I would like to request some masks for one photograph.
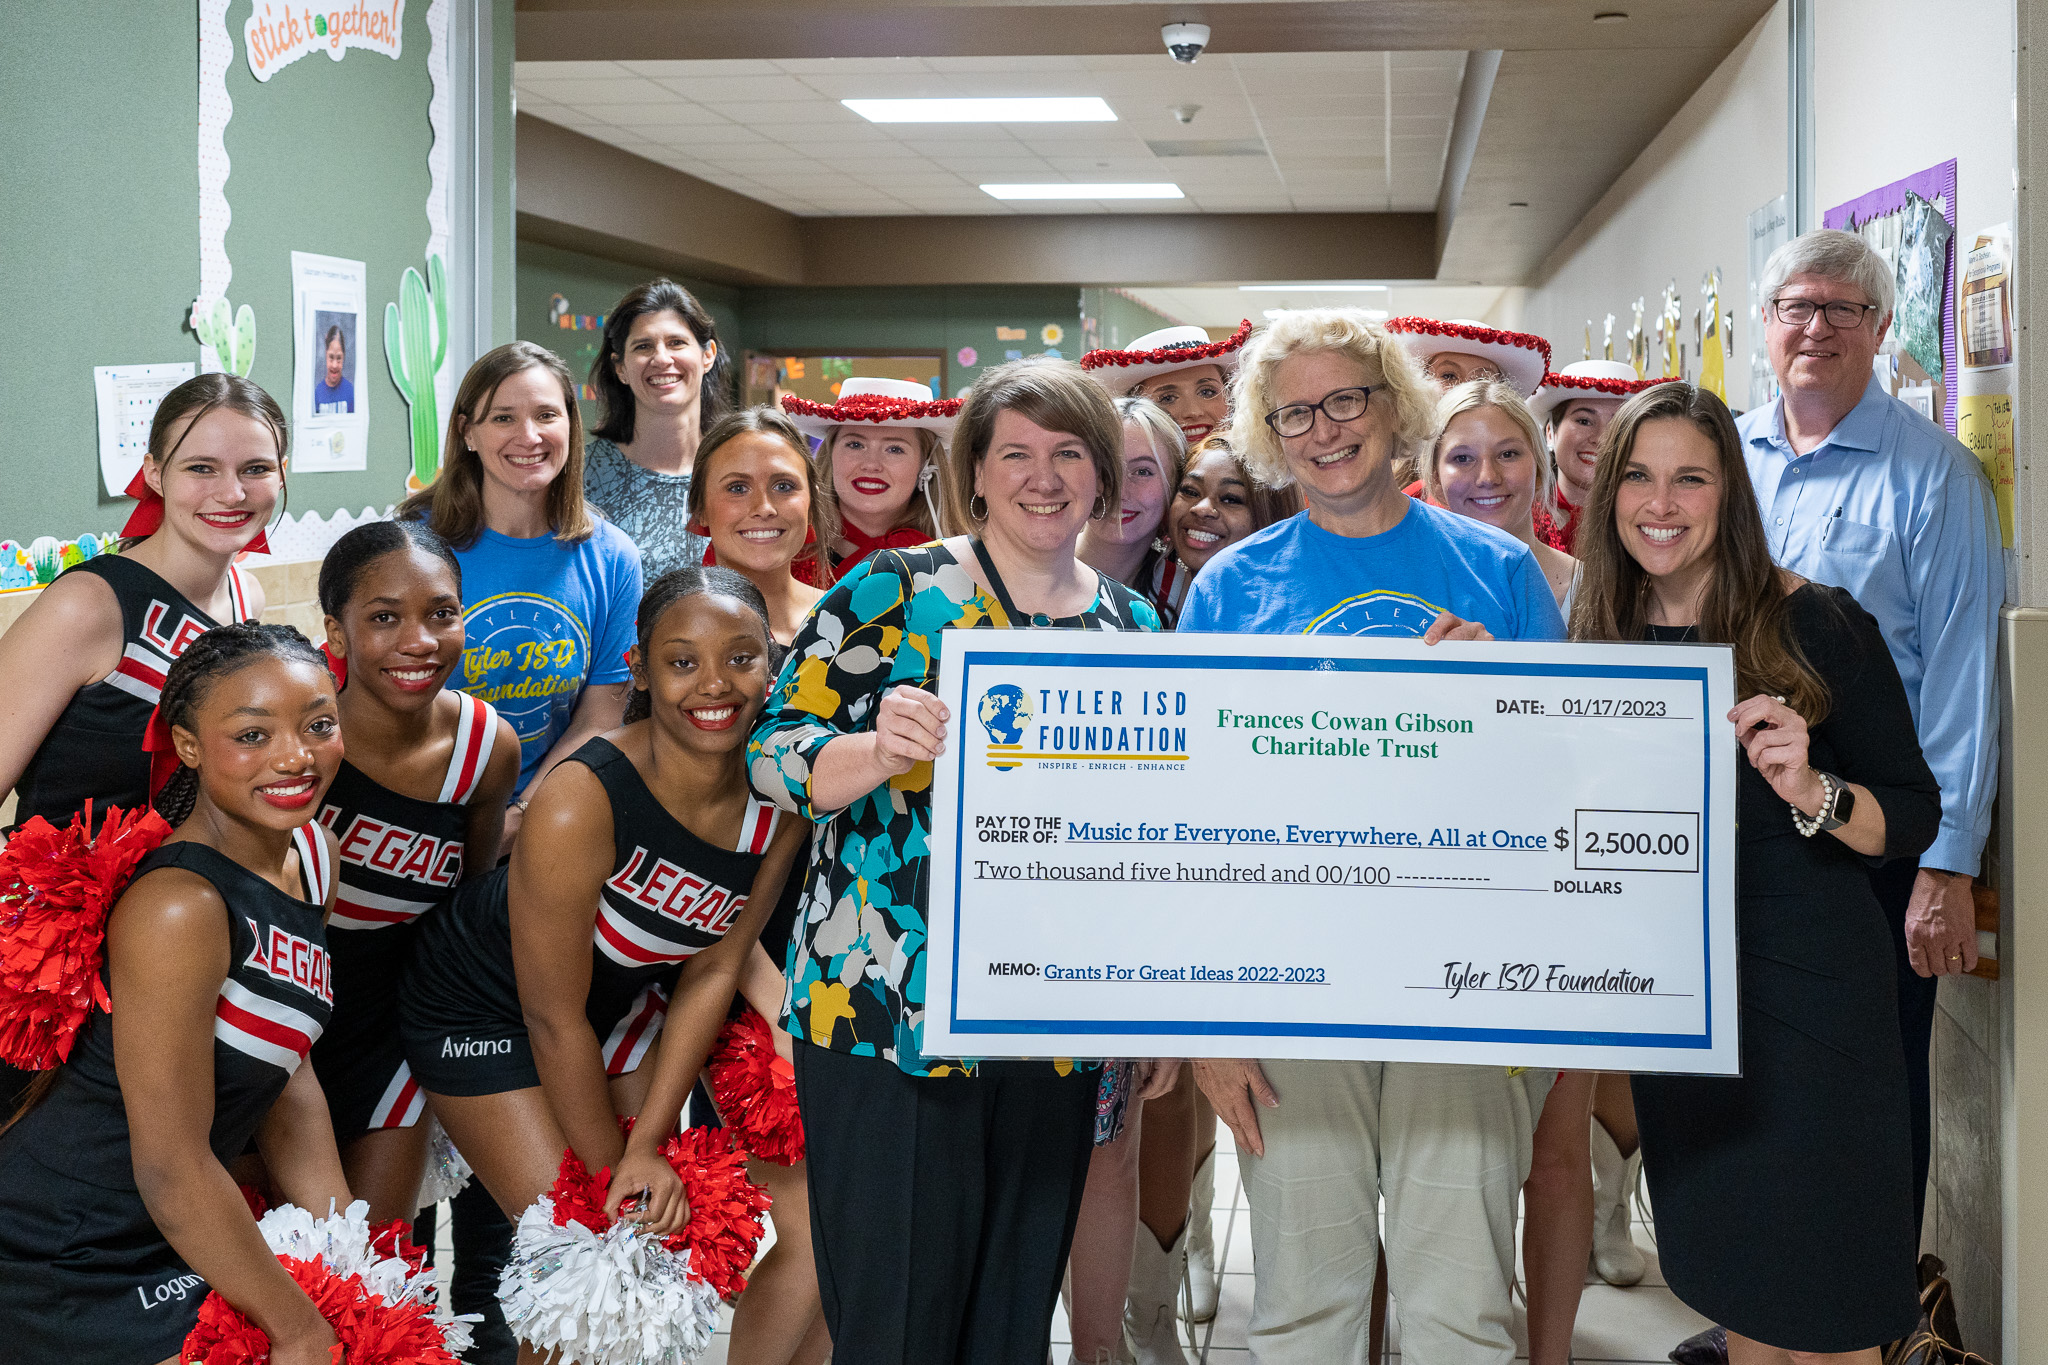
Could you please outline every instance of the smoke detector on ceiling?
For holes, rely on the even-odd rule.
[[[1203,107],[1199,104],[1189,103],[1172,107],[1171,112],[1175,120],[1182,125],[1190,124]]]

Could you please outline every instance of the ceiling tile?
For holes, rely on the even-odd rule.
[[[1379,209],[1388,203],[1386,57],[1378,52],[1210,56],[1197,68],[1176,67],[1162,53],[1083,58],[1061,57],[517,64],[527,111],[795,212],[1076,213],[1286,212],[1306,207]],[[1402,53],[1394,64],[1395,197],[1433,205],[1464,59],[1462,53]],[[837,103],[858,96],[1098,93],[1120,114],[1116,123],[872,125]],[[1100,205],[1085,200],[1006,207],[973,187],[995,180],[1175,180],[1189,198]],[[1255,154],[1235,157],[1159,158],[1147,143],[1192,140],[1247,142]],[[1192,122],[1180,123],[1172,110],[1197,105]]]
[[[725,117],[742,125],[768,128],[775,125],[795,123],[860,123],[858,117],[835,103],[815,100],[760,103],[718,101],[708,105]]]
[[[1078,58],[1059,56],[1018,56],[927,57],[923,59],[926,65],[935,71],[1002,74],[1018,72],[1068,72],[1084,70]]]
[[[515,85],[529,80],[550,82],[580,79],[602,79],[615,78],[630,69],[629,64],[604,61],[514,61]]]
[[[694,125],[712,125],[729,123],[721,116],[694,104],[680,103],[676,104],[591,104],[575,106],[579,113],[627,129],[656,128],[663,129]]]
[[[617,78],[603,80],[581,79],[534,82],[536,93],[559,104],[675,103],[683,97],[654,82],[620,74]]]

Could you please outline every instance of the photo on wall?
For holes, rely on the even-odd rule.
[[[302,252],[292,252],[294,364],[293,405],[293,471],[297,473],[364,470],[367,464],[369,373],[360,356],[366,300],[366,265],[362,262]]]

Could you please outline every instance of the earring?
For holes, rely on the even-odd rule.
[[[1098,495],[1094,502],[1093,508],[1091,512],[1091,520],[1100,521],[1106,517],[1108,509],[1106,497],[1102,495]]]
[[[988,516],[988,508],[985,498],[978,494],[970,496],[968,504],[969,516],[976,521],[985,521]]]

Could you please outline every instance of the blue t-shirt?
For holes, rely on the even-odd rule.
[[[313,398],[313,411],[317,415],[351,414],[354,410],[354,393],[352,380],[344,378],[338,386],[329,387],[323,378],[315,386]]]
[[[639,555],[629,538],[600,518],[592,535],[581,543],[565,544],[551,536],[512,538],[484,528],[473,546],[456,551],[463,573],[466,636],[460,689],[492,704],[519,735],[522,752],[520,789],[569,725],[584,685],[620,683],[631,676],[624,656],[634,644],[635,617],[643,585]]]
[[[1413,499],[1406,499],[1406,513],[1391,530],[1370,537],[1344,537],[1317,527],[1303,511],[1224,550],[1197,574],[1180,614],[1177,631],[1332,634],[1420,637],[1442,610],[1483,625],[1495,638],[1506,640],[1564,640],[1565,624],[1541,569],[1529,547],[1498,529]]]

